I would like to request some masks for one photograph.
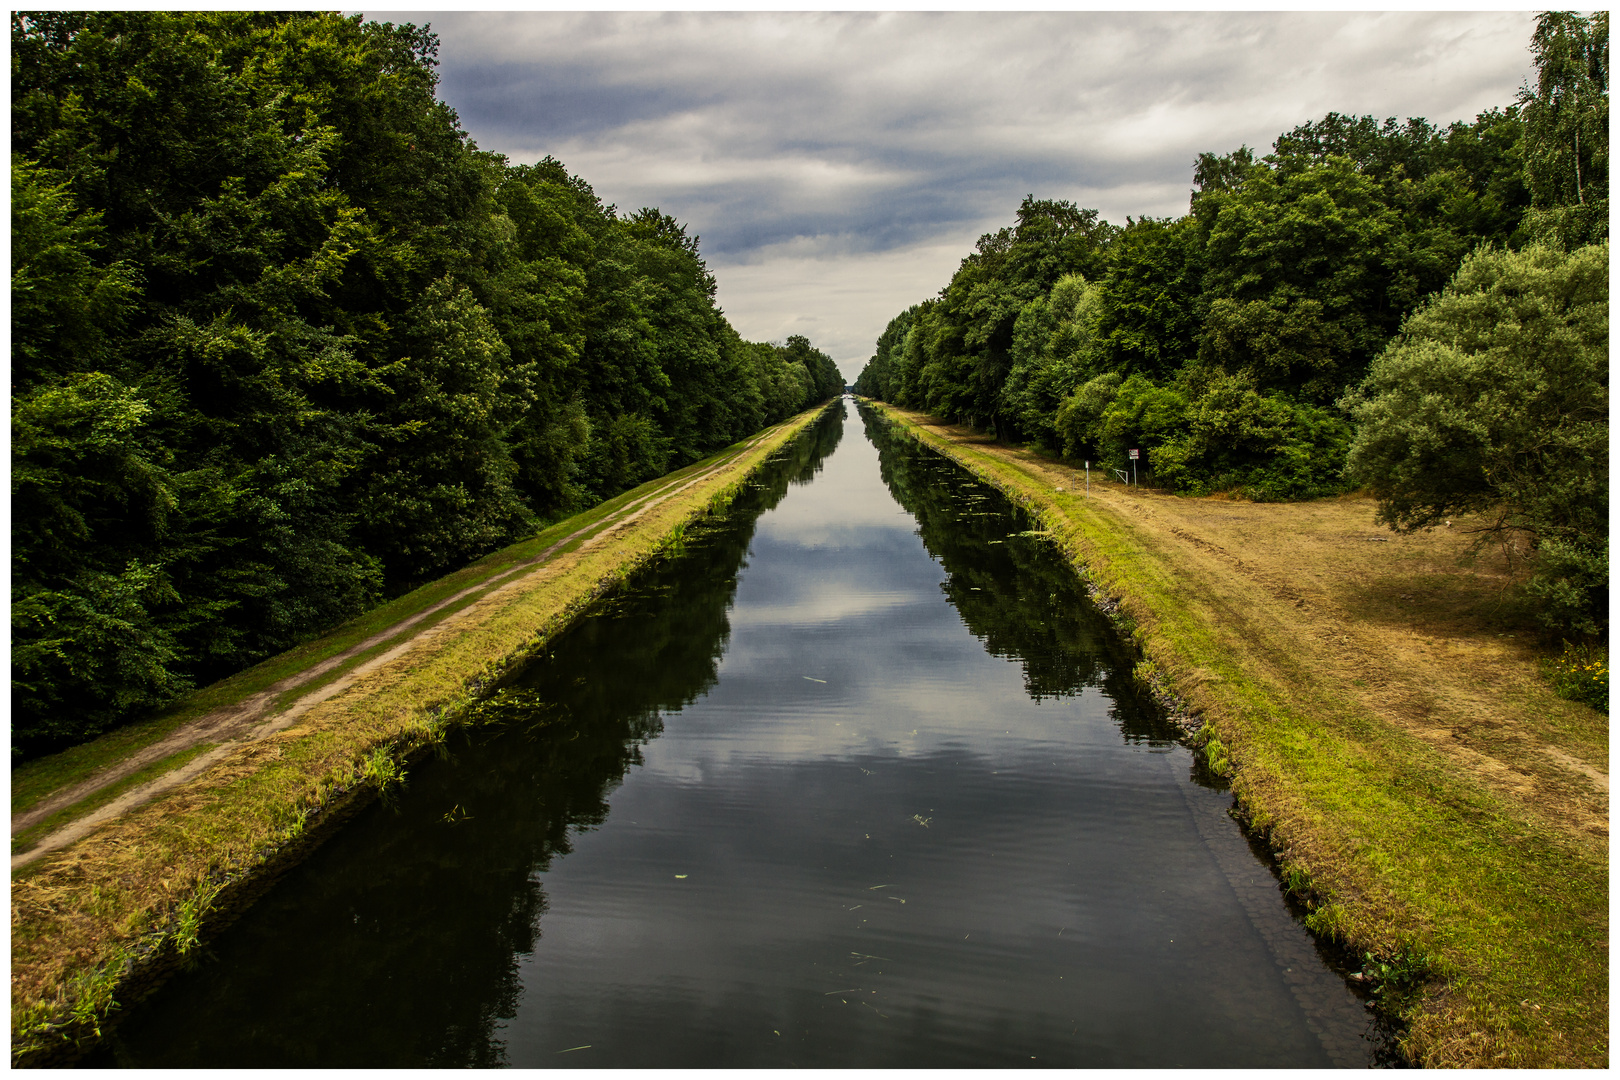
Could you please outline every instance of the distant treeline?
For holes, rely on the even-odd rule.
[[[1226,491],[1257,499],[1306,499],[1366,486],[1380,497],[1382,520],[1401,528],[1421,528],[1467,510],[1494,510],[1491,534],[1535,555],[1549,624],[1595,634],[1607,627],[1607,463],[1608,13],[1586,19],[1567,13],[1543,14],[1531,44],[1539,79],[1514,105],[1439,129],[1424,121],[1330,115],[1279,136],[1270,155],[1202,153],[1194,168],[1190,213],[1177,219],[1128,219],[1123,229],[1067,202],[1025,198],[1014,225],[983,237],[939,294],[893,318],[854,387],[858,393],[974,425],[1070,457],[1122,469],[1135,448],[1151,483],[1190,495]]]
[[[638,483],[690,462],[842,390],[835,364],[802,337],[778,345],[744,342],[722,315],[695,236],[656,209],[621,215],[554,159],[523,167],[477,149],[435,93],[436,39],[424,30],[320,13],[53,12],[12,15],[12,632],[14,756],[85,738],[331,627],[374,604]]]

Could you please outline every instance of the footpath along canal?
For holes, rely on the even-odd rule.
[[[1232,798],[1132,691],[1129,657],[1063,557],[997,491],[846,401],[764,468],[725,513],[687,531],[682,552],[640,571],[484,707],[496,720],[413,770],[403,791],[363,812],[210,943],[200,963],[130,1010],[84,1065],[187,1066],[861,1067],[1364,1066],[1390,1060],[1388,1037],[1289,910],[1273,876],[1226,813]]]

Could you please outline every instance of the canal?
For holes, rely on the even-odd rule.
[[[1364,1066],[1387,1058],[1386,1038],[1287,907],[1274,878],[1227,814],[1232,798],[1131,692],[1128,658],[1058,551],[1000,494],[845,400],[764,468],[727,511],[687,530],[680,553],[647,568],[583,619],[484,708],[492,722],[412,768],[404,792],[361,813],[209,944],[199,963],[132,1008],[85,1064],[103,1066],[941,1067]]]

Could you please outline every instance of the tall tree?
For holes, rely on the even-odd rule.
[[[1531,45],[1537,70],[1537,87],[1520,90],[1526,129],[1525,173],[1533,198],[1535,232],[1570,248],[1608,237],[1608,96],[1609,12],[1600,10],[1586,19],[1569,12],[1542,12]]]

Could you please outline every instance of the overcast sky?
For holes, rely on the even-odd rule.
[[[479,146],[524,164],[551,154],[624,211],[652,205],[688,224],[719,282],[719,301],[739,333],[754,341],[804,333],[854,380],[890,317],[938,292],[980,234],[1011,223],[1023,195],[1072,200],[1119,224],[1131,216],[1185,214],[1196,154],[1248,145],[1267,151],[1278,134],[1330,111],[1428,119],[1441,125],[1510,103],[1530,72],[1531,12],[1323,13],[873,13],[439,12],[366,12],[371,18],[431,24],[440,37],[441,92]]]

